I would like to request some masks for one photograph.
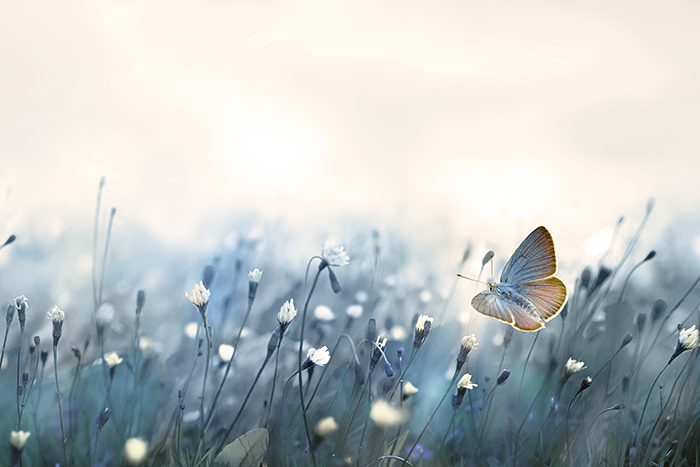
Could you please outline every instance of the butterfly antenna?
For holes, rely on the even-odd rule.
[[[489,283],[486,283],[479,280],[473,279],[463,275],[459,274],[457,274],[457,276],[471,281],[479,283],[485,285],[489,286]]]

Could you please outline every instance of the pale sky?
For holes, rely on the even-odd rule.
[[[227,220],[245,214],[266,223],[282,218],[289,229],[323,230],[342,237],[345,219],[364,219],[368,225],[389,226],[438,250],[473,239],[484,250],[493,241],[503,242],[509,254],[533,228],[544,223],[552,232],[560,249],[576,256],[608,234],[621,214],[638,223],[649,198],[657,199],[651,232],[660,232],[679,217],[698,218],[700,71],[700,3],[678,1],[332,1],[326,0],[108,1],[78,0],[70,2],[5,2],[0,8],[0,193],[8,193],[0,205],[0,235],[59,236],[69,224],[91,230],[98,177],[106,174],[105,204],[117,207],[120,226],[141,225],[156,239],[174,247],[188,246],[207,253],[221,246]]]

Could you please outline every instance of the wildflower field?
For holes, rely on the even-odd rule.
[[[621,254],[580,271],[574,283],[567,283],[568,297],[565,307],[536,332],[524,332],[476,313],[468,301],[485,286],[458,278],[475,259],[483,265],[480,281],[498,281],[499,266],[491,279],[491,259],[501,266],[513,250],[476,258],[468,247],[438,271],[415,266],[400,239],[376,231],[354,232],[341,243],[328,242],[309,252],[306,266],[276,262],[275,245],[261,235],[240,236],[232,247],[199,266],[196,280],[184,286],[176,273],[153,289],[130,285],[128,266],[112,256],[114,210],[105,212],[101,202],[104,180],[99,187],[88,283],[73,283],[69,277],[55,279],[61,288],[27,276],[27,288],[6,297],[6,321],[0,366],[0,436],[6,440],[0,455],[0,465],[142,466],[488,466],[700,466],[700,379],[698,369],[698,278],[687,275],[648,289],[635,285],[635,271],[655,267],[656,251],[639,252],[636,246],[654,206],[650,201],[634,236],[609,245]],[[12,261],[40,262],[48,253],[11,236],[0,251],[0,256],[19,248]],[[72,306],[49,301],[57,295]],[[3,274],[12,274],[12,262]]]

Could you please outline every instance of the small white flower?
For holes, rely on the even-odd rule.
[[[476,384],[471,382],[471,376],[469,373],[465,373],[459,381],[457,387],[458,389],[463,388],[469,389],[470,390],[479,385]]]
[[[115,312],[114,307],[109,303],[105,303],[101,305],[96,314],[96,322],[98,326],[104,328],[110,326],[113,320]]]
[[[321,420],[315,425],[314,430],[314,434],[322,438],[326,438],[333,435],[339,428],[339,426],[333,417],[329,416]]]
[[[382,350],[384,350],[386,346],[387,340],[387,338],[381,339],[381,335],[378,335],[376,341],[374,345],[378,348]]]
[[[123,360],[123,359],[119,357],[117,353],[113,352],[104,355],[105,362],[110,369],[115,367],[120,364]]]
[[[406,381],[404,384],[403,389],[404,396],[411,396],[419,392],[419,389],[414,386],[410,381]]]
[[[326,345],[321,348],[319,349],[310,348],[307,354],[307,357],[314,365],[319,366],[323,366],[327,364],[330,360],[330,354]]]
[[[327,241],[325,244],[322,254],[322,258],[331,266],[340,267],[348,264],[350,259],[348,255],[344,250],[344,247],[337,244],[333,242]]]
[[[420,315],[418,318],[417,323],[416,321],[415,329],[417,333],[421,333],[425,331],[425,324],[429,322],[432,326],[433,318],[428,316],[429,315]]]
[[[15,448],[20,451],[22,450],[27,440],[31,434],[30,432],[20,431],[11,431],[10,438],[10,444]]]
[[[461,346],[467,349],[472,350],[478,346],[479,345],[476,341],[475,333],[471,335],[462,337]]]
[[[251,282],[259,283],[261,279],[263,272],[256,268],[248,273],[248,277]]]
[[[580,371],[586,367],[584,361],[577,361],[571,358],[569,358],[565,366],[565,374],[567,377],[572,375]]]
[[[363,306],[359,304],[355,304],[347,307],[346,312],[349,317],[354,318],[358,318],[362,316],[363,312]]]
[[[56,306],[51,310],[51,311],[47,312],[47,319],[52,321],[55,323],[63,322],[65,319],[65,313]]]
[[[289,324],[293,320],[297,313],[297,311],[294,306],[293,299],[290,299],[282,305],[278,314],[278,322],[284,326]]]
[[[385,399],[377,399],[373,404],[370,413],[370,417],[378,428],[385,429],[390,428],[406,422],[410,417],[410,412],[405,409],[392,406]]]
[[[230,361],[233,356],[234,351],[234,347],[230,345],[226,344],[221,344],[219,347],[218,351],[219,357],[220,357],[222,362],[226,363]]]
[[[201,280],[198,284],[194,284],[194,285],[190,294],[185,293],[186,296],[193,305],[197,307],[202,307],[209,302],[210,295],[210,291],[204,287],[203,283]]]
[[[680,331],[679,340],[679,344],[686,350],[692,350],[700,346],[700,332],[695,329],[695,324],[691,328]]]
[[[335,315],[329,307],[322,305],[320,305],[315,308],[314,313],[315,318],[322,321],[331,321],[335,319]]]
[[[129,466],[138,466],[146,459],[148,452],[148,442],[140,438],[129,438],[124,445],[123,453],[124,459]]]

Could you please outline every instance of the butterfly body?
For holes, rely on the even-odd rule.
[[[544,323],[555,317],[561,310],[566,302],[567,290],[563,282],[555,276],[557,265],[552,235],[542,226],[534,230],[521,244],[508,261],[501,275],[500,283],[488,282],[489,290],[477,294],[472,300],[472,305],[478,312],[510,324],[521,331],[535,331],[544,327]]]

